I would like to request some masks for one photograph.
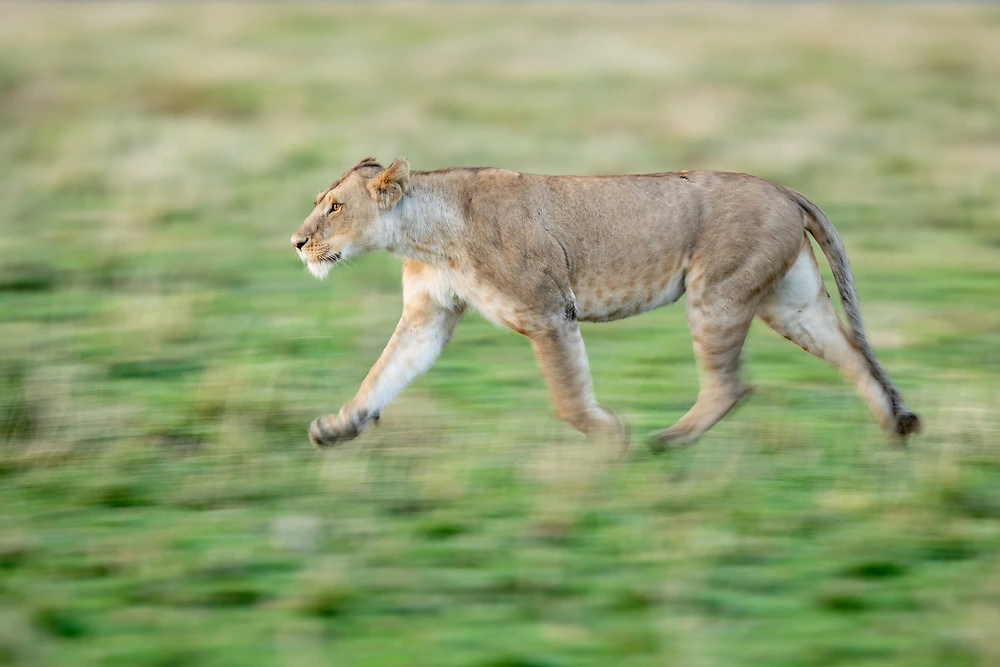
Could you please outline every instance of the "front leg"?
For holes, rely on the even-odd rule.
[[[554,318],[529,336],[537,359],[549,385],[550,391],[559,417],[584,434],[600,436],[624,441],[626,437],[622,425],[610,411],[598,404],[594,395],[586,351],[576,320],[567,316]]]
[[[425,293],[405,294],[403,313],[394,333],[379,358],[366,377],[355,397],[342,407],[339,413],[321,416],[312,422],[309,429],[310,440],[318,447],[325,447],[357,437],[371,421],[378,418],[382,410],[404,389],[431,366],[451,337],[464,311],[463,307],[447,308],[435,302]]]

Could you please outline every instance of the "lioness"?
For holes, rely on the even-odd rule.
[[[369,157],[356,165],[317,197],[315,207],[290,241],[313,275],[322,279],[337,262],[382,248],[403,258],[403,313],[393,335],[356,395],[338,413],[318,417],[308,429],[312,442],[321,447],[357,437],[403,389],[430,367],[450,338],[466,307],[529,338],[550,388],[558,416],[583,433],[615,437],[623,432],[619,420],[596,401],[578,321],[606,322],[642,313],[677,301],[683,293],[701,380],[696,404],[672,427],[654,434],[654,443],[666,446],[692,442],[729,412],[745,394],[739,375],[740,352],[755,315],[775,331],[849,376],[881,425],[900,436],[920,432],[920,419],[908,410],[866,340],[851,270],[841,239],[823,211],[796,191],[749,175],[708,171],[591,177],[534,175],[493,168],[460,168],[411,173],[407,160],[399,157],[386,169]],[[826,292],[806,231],[816,239],[832,268],[850,327],[844,328]]]

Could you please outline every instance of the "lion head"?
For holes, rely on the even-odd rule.
[[[399,157],[385,170],[374,158],[366,158],[344,174],[329,188],[318,195],[313,210],[291,238],[291,243],[312,274],[323,279],[333,266],[340,261],[391,245],[394,217],[390,213],[402,198],[409,186],[409,164],[405,158]]]

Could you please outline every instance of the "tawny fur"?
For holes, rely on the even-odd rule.
[[[854,384],[882,426],[901,436],[920,431],[920,421],[908,409],[867,343],[850,268],[840,237],[822,211],[798,192],[749,175],[707,171],[595,177],[530,175],[494,168],[411,172],[403,157],[384,169],[370,158],[358,164],[317,197],[316,206],[291,241],[312,272],[321,278],[340,260],[382,249],[403,257],[404,310],[396,331],[355,397],[337,413],[316,419],[308,431],[315,445],[328,445],[356,437],[408,384],[429,368],[447,343],[466,308],[528,337],[549,385],[558,415],[585,434],[621,435],[621,423],[596,401],[578,321],[610,322],[672,303],[684,295],[701,380],[696,404],[673,426],[655,435],[665,446],[693,441],[721,419],[746,393],[739,376],[739,357],[751,322],[756,315],[781,335],[840,369]],[[823,284],[807,233],[815,238],[832,267],[849,325],[842,326]]]

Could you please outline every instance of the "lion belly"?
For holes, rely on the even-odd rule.
[[[685,271],[680,269],[665,274],[653,280],[644,280],[630,279],[626,276],[620,276],[614,281],[609,280],[598,282],[590,281],[584,285],[574,286],[577,303],[577,316],[580,321],[601,322],[614,321],[649,311],[676,302],[685,292]]]

